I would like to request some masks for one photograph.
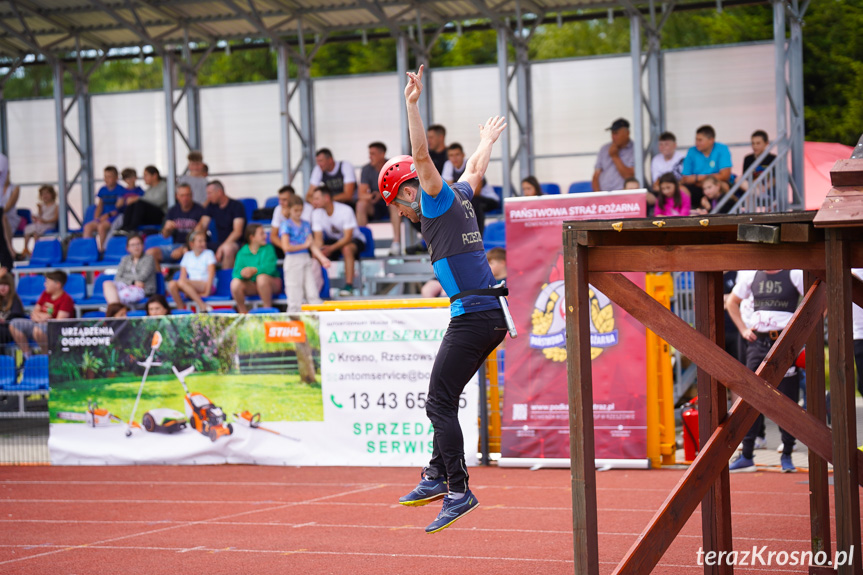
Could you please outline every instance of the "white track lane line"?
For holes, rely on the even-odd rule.
[[[308,500],[288,503],[281,505],[220,516],[204,520],[186,522],[166,527],[94,542],[87,544],[68,546],[52,551],[4,561],[0,561],[0,565],[4,565],[77,549],[83,549],[112,542],[175,529],[188,526],[204,524],[233,518],[265,511],[275,511],[294,506],[319,502],[330,498],[339,497],[365,492],[381,488],[381,484],[368,487],[324,496]]]

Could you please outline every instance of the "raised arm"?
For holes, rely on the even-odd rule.
[[[479,192],[482,186],[482,181],[488,166],[493,145],[495,143],[506,126],[506,122],[504,118],[500,116],[496,116],[488,119],[484,125],[479,125],[480,133],[480,142],[475,152],[471,156],[467,163],[465,170],[459,181],[464,181],[470,184],[475,194]]]
[[[418,102],[422,89],[422,77],[425,66],[421,65],[417,73],[407,72],[409,79],[405,91],[405,96],[413,160],[422,189],[429,195],[434,197],[442,190],[443,181],[434,164],[429,154],[427,136],[418,107]]]

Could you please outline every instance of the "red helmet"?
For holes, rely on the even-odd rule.
[[[405,182],[414,179],[418,177],[415,169],[413,158],[408,155],[400,155],[388,160],[381,170],[378,180],[379,190],[386,204],[390,205],[396,198],[400,185]]]

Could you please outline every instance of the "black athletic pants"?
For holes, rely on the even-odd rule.
[[[468,476],[464,454],[464,440],[458,417],[460,395],[469,381],[485,360],[503,340],[507,332],[504,315],[500,309],[465,314],[452,318],[442,342],[431,373],[426,412],[434,427],[433,448],[432,457],[426,471],[429,478],[446,478],[451,492],[465,493],[468,489]]]
[[[760,335],[755,342],[748,342],[746,349],[746,365],[751,371],[756,371],[774,343],[769,337]],[[752,460],[754,453],[754,440],[760,433],[764,425],[764,414],[759,414],[758,418],[748,432],[742,443],[742,455]],[[798,372],[795,375],[783,378],[778,387],[779,391],[795,402],[799,401],[800,384]],[[784,446],[783,455],[791,455],[796,439],[784,429],[780,427],[781,438]]]
[[[140,200],[127,206],[124,212],[124,220],[122,229],[131,232],[137,231],[140,226],[149,225],[161,225],[165,215],[163,211],[158,207],[144,200]]]

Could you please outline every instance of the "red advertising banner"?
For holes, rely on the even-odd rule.
[[[622,219],[646,216],[645,193],[628,191],[574,194],[506,199],[505,204],[509,306],[520,337],[507,342],[505,387],[501,450],[503,458],[569,459],[569,436],[562,226],[563,221],[597,219]],[[596,289],[590,292],[591,340],[596,459],[603,460],[646,459],[646,371],[645,328]],[[644,274],[626,274],[644,289]]]

